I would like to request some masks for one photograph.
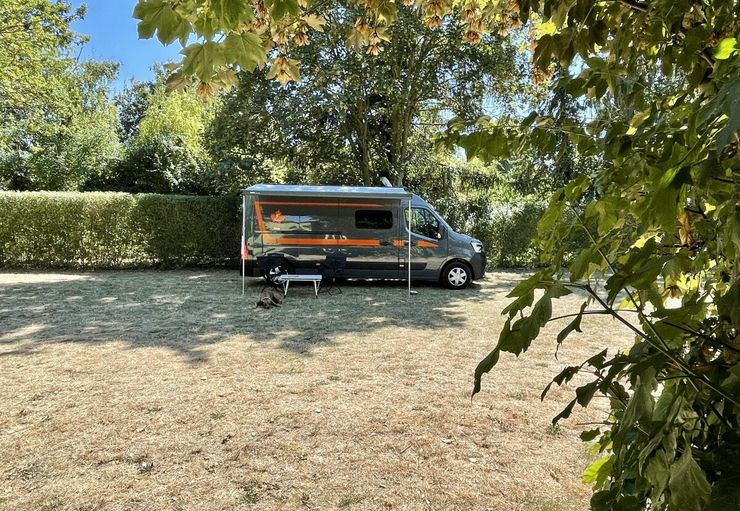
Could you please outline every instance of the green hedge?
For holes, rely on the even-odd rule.
[[[239,197],[211,197],[95,192],[0,192],[0,267],[73,268],[89,267],[102,268],[117,268],[151,266],[174,267],[224,264],[238,260],[240,229]]]
[[[536,235],[537,225],[546,208],[544,202],[530,201],[523,201],[519,203],[497,202],[484,195],[473,197],[449,198],[434,205],[454,229],[479,239],[485,245],[489,265],[495,267],[514,267],[533,266],[539,264],[539,253],[531,239]]]

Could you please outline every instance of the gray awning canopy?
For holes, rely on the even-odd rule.
[[[243,195],[273,195],[307,197],[361,198],[394,199],[410,199],[413,195],[402,188],[389,187],[332,186],[300,185],[265,184],[257,184],[243,190]]]

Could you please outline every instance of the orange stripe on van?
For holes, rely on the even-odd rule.
[[[416,246],[423,248],[437,248],[438,244],[430,242],[423,240],[417,240]],[[406,246],[407,240],[403,239],[397,239],[393,241],[393,246],[402,248]]]
[[[274,244],[285,245],[301,245],[324,246],[362,246],[375,247],[380,246],[380,241],[372,239],[331,239],[319,238],[315,239],[311,238],[290,238],[275,238],[273,241]]]
[[[417,242],[417,246],[421,248],[437,248],[438,244],[431,242],[430,242],[423,240],[418,240]]]

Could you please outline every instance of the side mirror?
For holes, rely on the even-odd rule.
[[[443,237],[443,228],[439,228],[441,229],[435,233],[435,237],[436,239],[441,240]]]

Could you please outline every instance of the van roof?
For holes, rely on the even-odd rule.
[[[263,184],[256,184],[243,190],[243,195],[276,195],[309,197],[313,196],[334,197],[373,198],[400,199],[408,199],[412,197],[412,193],[402,188],[394,187],[377,187],[343,186],[305,185]]]

